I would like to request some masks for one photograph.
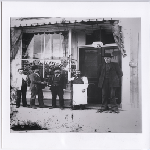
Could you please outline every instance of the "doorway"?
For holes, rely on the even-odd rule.
[[[104,63],[104,60],[102,56],[105,54],[103,53],[111,53],[114,57],[112,58],[112,62],[115,62],[119,64],[119,65],[121,69],[122,63],[122,59],[121,53],[118,49],[117,47],[107,47],[103,48],[80,48],[79,51],[79,70],[81,71],[82,75],[82,76],[86,76],[88,79],[89,85],[87,91],[87,97],[88,104],[101,104],[102,102],[102,91],[99,87],[98,89],[98,69],[100,64]],[[121,87],[118,87],[116,93],[116,98],[117,104],[121,104]]]
[[[102,61],[101,52],[101,48],[80,48],[79,51],[79,70],[81,71],[82,75],[87,77],[88,79],[89,85],[87,90],[87,94],[88,100],[87,98],[88,103],[95,103],[100,104],[101,102],[101,91],[98,90],[98,76],[97,69],[98,71],[98,66]]]

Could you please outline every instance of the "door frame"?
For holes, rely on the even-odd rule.
[[[100,48],[88,47],[78,47],[77,56],[78,60],[77,58],[77,69],[79,69],[79,62],[80,64],[79,55],[79,50],[82,49],[86,49],[90,50],[94,49],[98,49]],[[101,47],[101,57],[104,55],[105,50],[112,49],[118,49],[118,46],[109,46],[105,47]],[[119,55],[120,59],[119,57],[119,62],[118,62],[121,69],[122,71],[122,57],[121,52]],[[119,96],[120,100],[119,103],[117,103],[121,105],[122,101],[122,85],[121,83],[120,94],[120,98]],[[101,64],[103,60],[101,58],[101,62]]]
[[[81,61],[80,63],[80,58],[79,53],[80,55],[80,49],[82,52],[82,49],[85,53],[85,50],[97,50],[97,55],[98,55],[99,52],[100,56],[98,57],[101,57],[99,60],[97,56],[97,70],[98,70],[98,67],[102,60],[101,54],[102,56],[101,49],[101,48],[87,47],[80,47],[82,48],[78,48],[78,69],[80,69],[81,71],[80,65]],[[97,86],[98,83],[95,81],[99,79],[97,77],[93,77],[93,79],[91,76],[92,81],[91,79],[90,83],[95,85],[97,88],[96,87],[97,94],[96,94],[94,98],[94,96],[88,97],[88,103],[99,104],[101,103],[101,100],[98,100],[99,96],[98,95],[98,90],[97,92],[98,88],[98,84]],[[94,84],[95,83],[97,84]]]

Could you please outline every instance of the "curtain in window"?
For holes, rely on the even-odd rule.
[[[23,34],[22,47],[22,59],[26,59],[24,60],[22,60],[22,67],[28,72],[30,72],[31,66],[34,65],[38,65],[40,69],[40,73],[44,78],[47,73],[47,72],[56,66],[62,66],[66,67],[68,58],[67,59],[68,53],[68,33],[64,34],[60,33],[35,33],[33,34],[29,33],[25,33]],[[44,71],[43,69],[44,67]]]
[[[10,31],[10,37],[11,35],[10,40],[11,47],[10,50],[10,59],[12,62],[12,59],[14,59],[18,51],[21,44],[22,35],[22,31],[21,28],[11,28]]]
[[[27,59],[30,55],[27,53],[27,49],[33,49],[33,38],[34,34],[32,33],[28,34],[30,33],[23,33],[22,40],[22,59]]]
[[[26,34],[26,36],[23,35],[23,42],[22,40],[23,48],[22,53],[23,59],[48,59],[46,60],[52,59],[50,60],[55,59],[55,60],[58,59],[67,58],[68,54],[68,36],[60,34],[53,33],[38,33],[36,34],[30,35],[30,37],[28,33],[28,39]]]

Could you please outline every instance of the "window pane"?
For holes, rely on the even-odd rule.
[[[43,59],[44,57],[44,34],[37,34],[39,35],[34,35],[34,49],[33,58],[36,59]]]
[[[28,34],[26,33],[23,38],[22,43],[22,58],[25,59],[59,59],[63,57],[67,57],[68,55],[68,34],[66,33],[65,35],[59,34],[33,34]],[[45,37],[45,44],[44,41],[44,35]]]
[[[45,59],[51,59],[52,57],[52,35],[50,34],[45,34]]]
[[[54,34],[53,37],[53,57],[56,58],[63,57],[63,52],[61,48],[61,40],[60,42],[61,35],[57,34]]]

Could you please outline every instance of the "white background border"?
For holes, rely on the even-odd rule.
[[[148,149],[150,145],[150,119],[149,115],[150,101],[149,95],[150,91],[150,84],[149,80],[150,76],[150,56],[150,45],[149,47],[150,39],[150,16],[149,11],[150,7],[148,2],[94,2],[55,2],[57,3],[51,2],[3,2],[2,5],[2,148],[11,148],[11,150],[16,148],[23,149],[48,149],[102,149],[106,148],[113,149]],[[142,133],[136,134],[128,134],[130,133],[123,134],[119,133],[115,134],[101,133],[61,133],[26,133],[28,134],[20,133],[10,133],[10,104],[9,106],[10,98],[10,68],[10,17],[96,17],[100,18],[106,17],[110,18],[137,17],[141,17],[142,22],[141,27],[142,27],[141,38],[141,49],[142,53],[141,58],[142,64],[141,68],[142,84],[142,122]]]

